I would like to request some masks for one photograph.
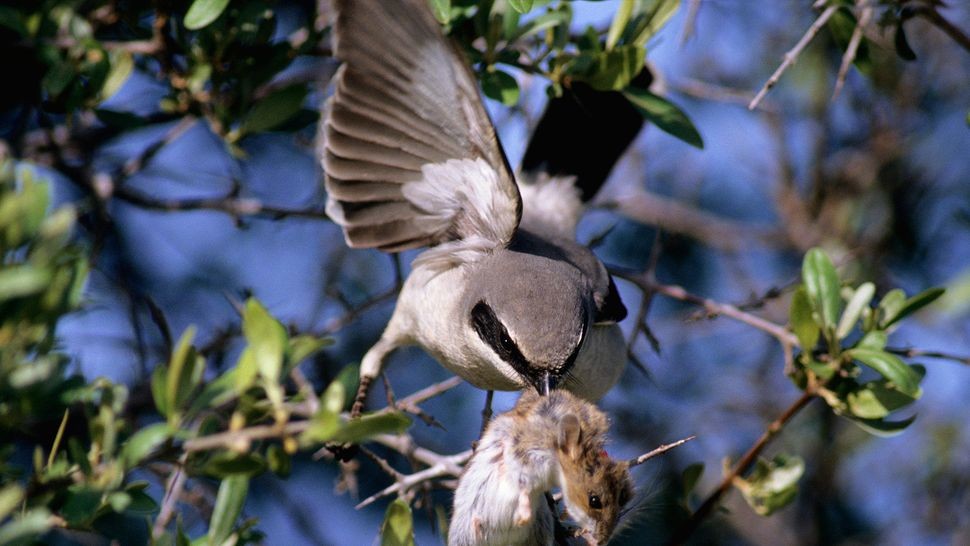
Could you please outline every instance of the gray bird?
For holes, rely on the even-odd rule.
[[[325,128],[325,169],[328,213],[343,229],[349,247],[376,248],[390,252],[429,246],[415,259],[391,319],[378,342],[365,355],[360,366],[360,385],[353,413],[359,414],[368,389],[391,351],[405,345],[419,345],[447,368],[479,388],[490,390],[517,390],[530,386],[542,393],[559,386],[590,400],[599,399],[618,380],[626,361],[625,343],[616,322],[627,315],[609,273],[589,249],[574,242],[575,226],[583,207],[571,180],[541,176],[518,185],[480,98],[474,76],[453,43],[446,39],[424,0],[335,0],[334,54],[343,63],[337,73]]]

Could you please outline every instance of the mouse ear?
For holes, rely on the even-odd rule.
[[[575,457],[579,451],[582,432],[579,419],[575,414],[568,414],[562,418],[560,425],[558,445],[560,451],[570,456]]]

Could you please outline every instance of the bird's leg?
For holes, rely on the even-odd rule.
[[[388,333],[391,329],[390,324],[382,336],[372,348],[366,353],[361,362],[359,374],[359,384],[350,415],[351,419],[358,418],[363,410],[368,393],[372,383],[380,373],[386,356],[399,345]]]
[[[364,376],[362,375],[359,380],[359,386],[351,409],[350,416],[351,419],[359,418],[362,413],[370,386],[374,378],[370,376]]]

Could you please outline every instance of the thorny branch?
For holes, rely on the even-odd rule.
[[[836,12],[840,7],[836,4],[827,7],[813,23],[792,49],[785,53],[783,61],[770,77],[748,105],[748,110],[754,110],[766,95],[778,82],[783,74],[796,62],[798,57],[816,35],[826,23]]]

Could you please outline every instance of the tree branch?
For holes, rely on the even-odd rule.
[[[709,515],[723,495],[729,490],[734,480],[749,469],[767,445],[798,412],[808,405],[815,396],[814,391],[808,389],[777,418],[768,425],[763,433],[727,474],[716,489],[709,495],[701,505],[677,531],[668,544],[681,544],[691,535],[705,518]]]
[[[801,53],[830,18],[835,14],[838,9],[838,5],[831,5],[825,9],[809,28],[795,46],[784,55],[783,61],[751,101],[748,106],[748,110],[754,110],[770,90],[777,84],[784,72],[794,64]]]

